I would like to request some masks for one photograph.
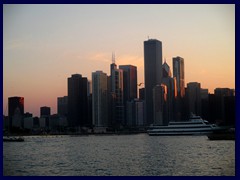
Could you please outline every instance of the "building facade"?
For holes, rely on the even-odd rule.
[[[153,90],[153,104],[154,116],[154,120],[153,124],[156,125],[168,125],[168,113],[167,98],[167,86],[163,84],[159,85],[156,85]]]
[[[145,107],[146,113],[146,120],[145,124],[147,125],[152,124],[154,120],[153,113],[153,88],[157,85],[162,83],[162,42],[158,40],[154,39],[150,39],[146,41],[144,41],[144,68],[145,88],[145,97],[146,109]]]
[[[46,117],[51,115],[51,108],[46,106],[42,107],[40,107],[40,117]]]
[[[187,84],[187,88],[188,104],[189,114],[193,113],[193,114],[201,116],[201,84],[197,82],[191,82]]]
[[[88,122],[88,107],[87,90],[87,86],[88,82],[86,77],[82,77],[82,75],[80,74],[75,74],[68,78],[68,123],[70,127],[90,126],[91,122]]]
[[[173,77],[176,77],[177,91],[177,96],[183,98],[185,94],[185,82],[184,63],[184,59],[178,56],[177,57],[173,57]]]
[[[62,97],[58,97],[57,100],[57,113],[62,116],[67,116],[68,112],[68,96],[64,96]]]
[[[97,71],[92,73],[92,113],[93,113],[92,117],[93,125],[96,127],[104,127],[108,126],[108,96],[107,91],[108,93],[107,84],[107,74],[102,72],[103,71]]]
[[[20,97],[14,96],[16,97],[9,97],[8,100],[8,112],[9,122],[9,126],[10,128],[14,126],[18,126],[16,127],[22,126],[23,122],[22,122],[24,115],[24,97]]]

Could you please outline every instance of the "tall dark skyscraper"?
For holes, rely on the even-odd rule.
[[[20,117],[19,121],[20,120],[22,116],[23,119],[24,113],[24,97],[9,97],[8,100],[8,110],[9,122],[9,126],[12,127],[13,119],[14,116],[18,116]],[[18,123],[21,124],[21,122]]]
[[[88,108],[87,89],[87,84],[88,82],[86,77],[81,77],[83,76],[79,74],[75,74],[68,78],[68,122],[70,127],[71,127],[87,126],[91,124],[88,121]]]
[[[153,123],[154,119],[153,114],[153,88],[157,85],[161,85],[162,81],[162,42],[154,39],[150,39],[146,41],[144,41],[144,66],[145,86],[145,92],[146,112],[146,120],[145,124],[149,125]]]
[[[184,59],[178,56],[173,58],[173,77],[176,77],[177,85],[177,96],[183,98],[185,94],[185,87],[184,70]]]

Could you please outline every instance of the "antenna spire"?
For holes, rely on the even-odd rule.
[[[116,53],[112,52],[112,63],[115,64],[115,54]]]

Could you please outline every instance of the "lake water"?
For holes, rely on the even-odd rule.
[[[3,175],[6,176],[190,176],[235,176],[235,141],[212,141],[208,140],[207,136],[149,136],[146,134],[139,134],[137,135],[132,135],[80,136],[73,137],[69,136],[31,136],[25,137],[25,142],[3,142]]]

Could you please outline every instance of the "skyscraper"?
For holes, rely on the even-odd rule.
[[[178,56],[173,58],[173,77],[176,77],[177,85],[177,96],[183,98],[185,94],[185,87],[184,70],[184,59]]]
[[[75,74],[68,78],[68,122],[70,127],[73,127],[86,126],[90,125],[90,122],[88,122],[88,110],[87,91],[87,82],[88,84],[87,78],[83,77],[79,74]]]
[[[168,125],[168,113],[167,98],[167,86],[163,84],[159,85],[156,85],[153,89],[153,108],[154,114],[154,125]]]
[[[191,82],[187,84],[187,91],[189,112],[190,114],[193,113],[197,115],[201,115],[201,84],[196,82]]]
[[[184,59],[178,56],[177,57],[173,57],[173,78],[177,79],[176,80],[176,88],[177,86],[176,94],[177,94],[174,105],[174,119],[175,121],[179,121],[184,120],[186,115],[185,111],[186,111],[185,107],[186,99],[184,98],[185,96],[185,87],[184,70]]]
[[[117,65],[115,63],[114,55],[112,61],[114,62],[110,65],[111,79],[111,103],[112,109],[111,122],[113,126],[118,127],[125,124],[124,119],[124,101],[123,82],[123,70],[121,69],[117,69]]]
[[[124,96],[124,101],[129,101],[134,99],[137,98],[137,67],[132,65],[120,65],[118,68],[123,70],[123,78]]]
[[[144,41],[144,66],[145,86],[145,92],[146,112],[146,120],[145,124],[152,124],[154,120],[153,113],[153,88],[157,85],[161,85],[162,81],[162,42],[155,39],[150,39],[146,41]]]
[[[167,116],[167,121],[174,121],[174,113],[173,115],[174,110],[174,106],[176,95],[177,92],[175,91],[177,90],[176,85],[176,78],[172,78],[171,75],[171,73],[169,65],[165,62],[164,63],[162,66],[163,73],[162,84],[166,85],[167,87],[167,106],[168,114],[167,112],[168,118]]]
[[[11,127],[15,124],[19,124],[16,126],[21,126],[22,122],[21,122],[24,115],[24,97],[9,97],[8,100],[8,109],[9,123],[9,127]],[[15,120],[19,122],[14,122],[12,121],[16,121]]]
[[[125,121],[127,121],[126,115],[128,110],[127,106],[127,102],[135,99],[136,97],[137,99],[137,67],[132,65],[121,65],[120,64],[119,69],[123,70],[123,92],[124,96],[123,99],[124,107]],[[130,124],[127,122],[125,122],[125,124]]]
[[[107,74],[102,72],[103,71],[97,71],[92,73],[92,108],[93,116],[92,114],[93,125],[95,125],[97,127],[104,127],[108,126],[108,106],[107,81]]]

